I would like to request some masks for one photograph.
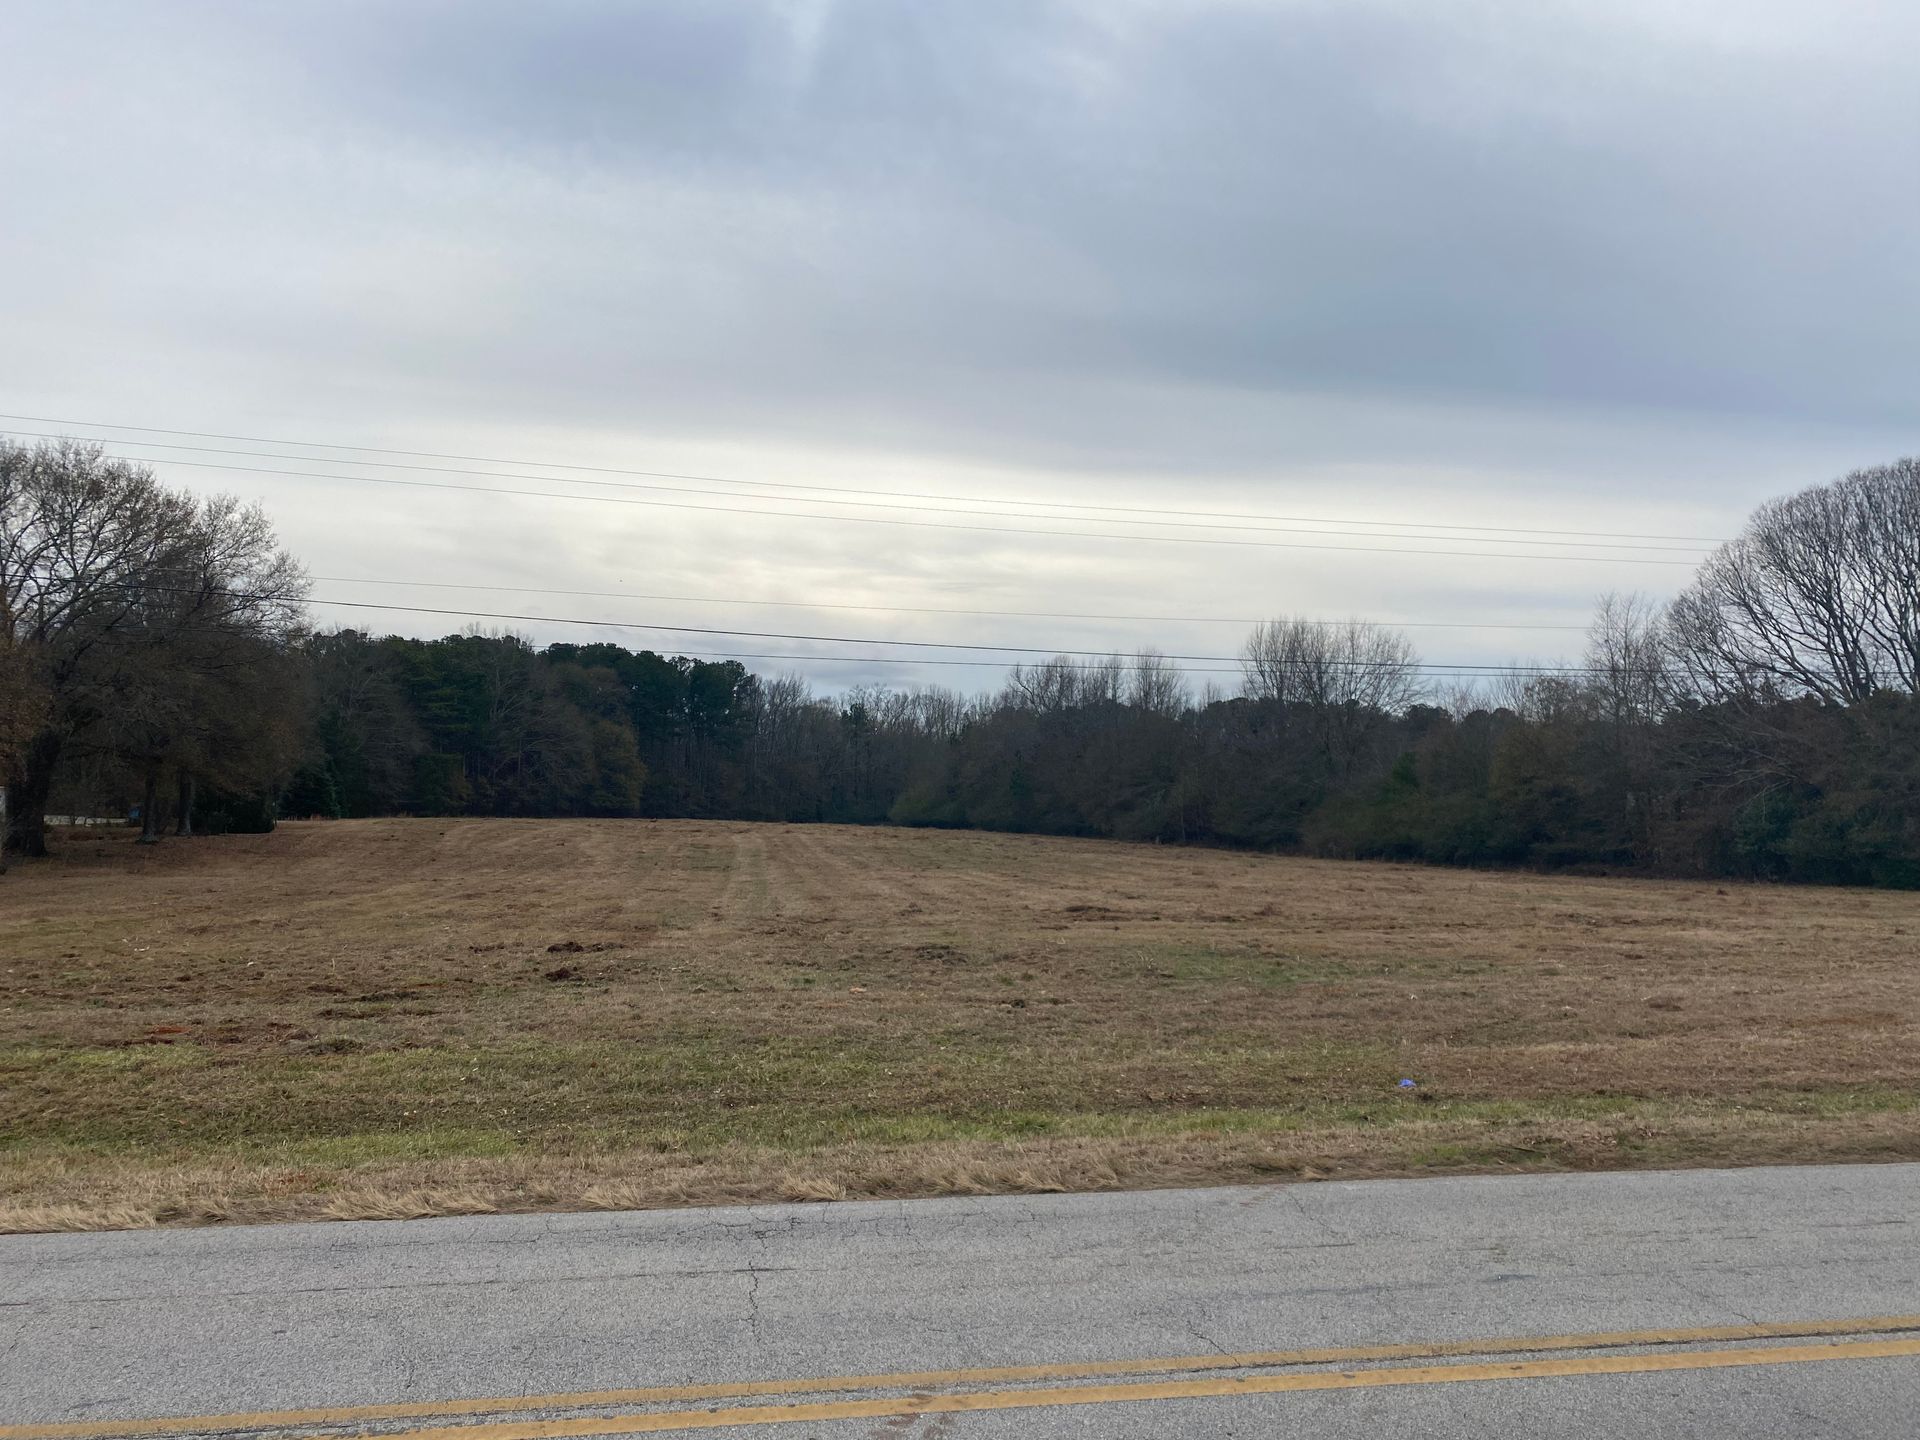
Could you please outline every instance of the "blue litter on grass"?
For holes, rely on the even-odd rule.
[[[1410,1089],[1415,1088],[1416,1082],[1410,1078],[1403,1078],[1398,1081],[1398,1088],[1403,1089]]]

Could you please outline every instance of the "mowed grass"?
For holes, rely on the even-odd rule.
[[[287,824],[274,834],[135,847],[121,834],[65,836],[58,857],[0,878],[0,1229],[1155,1185],[1258,1177],[1920,1157],[1920,897],[1890,893],[1475,873],[973,833],[668,821],[395,821]]]

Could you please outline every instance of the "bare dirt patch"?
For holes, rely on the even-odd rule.
[[[20,1228],[1166,1184],[1255,1177],[1920,1156],[1920,897],[1893,893],[1485,874],[971,833],[662,822],[414,820],[291,824],[271,835],[136,846],[92,832],[0,882],[0,1227]]]

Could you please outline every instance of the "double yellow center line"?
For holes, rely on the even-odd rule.
[[[1723,1327],[1632,1331],[963,1369],[608,1390],[441,1401],[38,1425],[0,1425],[0,1440],[107,1440],[112,1437],[242,1434],[293,1430],[396,1440],[544,1440],[917,1415],[1517,1379],[1715,1369],[1920,1356],[1920,1314]],[[1049,1382],[1173,1374],[1184,1378],[1066,1385]],[[554,1411],[595,1411],[552,1418],[477,1421],[471,1417],[539,1414]],[[718,1400],[768,1402],[693,1409],[649,1408]],[[793,1401],[808,1395],[868,1397]],[[1451,1358],[1469,1363],[1413,1364]]]

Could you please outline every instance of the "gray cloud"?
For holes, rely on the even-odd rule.
[[[1765,495],[1910,448],[1919,415],[1920,112],[1904,62],[1920,39],[1920,15],[1907,5],[1400,4],[1104,3],[474,4],[50,5],[17,11],[1,79],[14,97],[0,164],[15,219],[0,233],[7,392],[47,413],[789,477],[937,478],[993,494],[1720,534]],[[1143,580],[1216,610],[1565,615],[1610,584],[1671,585],[1674,571],[1517,564],[1476,588],[1459,563],[1228,553],[672,515],[582,517],[600,507],[514,505],[515,539],[494,522],[506,502],[386,495],[397,527],[461,538],[426,550],[446,579],[558,571],[616,577],[635,555],[686,590],[884,599],[977,589],[1052,609],[1063,594],[1137,600]],[[331,509],[258,480],[300,546],[341,573],[368,550]],[[1460,635],[1453,649],[1489,655],[1502,638]],[[991,634],[1062,634],[1038,621]]]
[[[550,11],[503,5],[461,7],[317,32],[307,77],[315,103],[369,116],[471,165],[501,161],[640,202],[601,214],[602,236],[638,242],[627,313],[733,322],[726,300],[695,291],[668,308],[647,281],[648,258],[677,278],[719,252],[728,288],[745,283],[753,322],[807,355],[828,338],[863,356],[1260,386],[1512,397],[1912,421],[1916,391],[1907,342],[1920,300],[1909,257],[1920,240],[1920,108],[1885,36],[1860,27],[1856,47],[1738,44],[1550,7],[1122,6],[817,7],[804,25],[790,7],[666,7],[639,27],[620,10],[575,7],[576,24],[555,25]],[[1810,40],[1848,23],[1826,10]]]

